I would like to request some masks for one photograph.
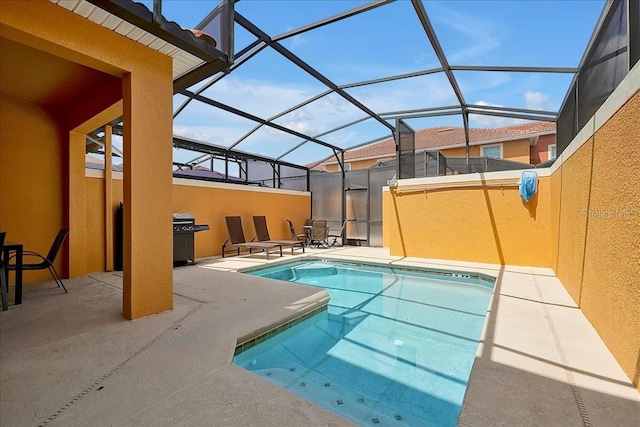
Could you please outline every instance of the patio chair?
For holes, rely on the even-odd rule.
[[[329,228],[328,237],[329,240],[333,239],[329,244],[329,246],[343,246],[343,236],[345,232],[348,219],[345,219],[342,224],[340,228]]]
[[[4,259],[2,258],[4,243],[6,235],[6,232],[0,232],[0,286],[2,301],[2,310],[4,311],[8,310],[8,285],[7,280],[5,274]]]
[[[328,248],[328,235],[327,220],[313,220],[312,223],[310,242],[310,245],[314,245],[319,248],[319,247]]]
[[[222,259],[225,255],[225,249],[229,247],[237,249],[237,255],[240,255],[240,250],[243,248],[248,248],[250,254],[256,249],[266,252],[266,258],[269,259],[270,249],[278,248],[282,258],[282,246],[276,244],[265,242],[247,242],[244,235],[241,218],[240,216],[227,216],[225,219],[229,238],[222,244]]]
[[[291,247],[292,255],[294,254],[294,249],[296,246],[301,248],[304,254],[305,250],[304,242],[298,239],[294,240],[272,240],[270,237],[266,220],[266,216],[253,216],[254,227],[256,232],[256,237],[259,242],[263,242],[276,244],[282,247]]]
[[[309,235],[303,227],[302,232],[297,232],[294,225],[291,220],[288,219],[286,220],[289,226],[291,237],[302,242],[304,246],[307,246],[309,239]]]
[[[57,285],[63,289],[67,294],[68,292],[54,266],[55,259],[61,247],[68,235],[69,231],[68,229],[61,229],[58,233],[46,257],[45,257],[34,251],[23,251],[23,256],[26,257],[31,256],[40,258],[43,262],[35,263],[31,263],[23,262],[22,271],[33,270],[39,270],[48,269]],[[6,268],[9,270],[15,270],[17,265],[6,262]]]

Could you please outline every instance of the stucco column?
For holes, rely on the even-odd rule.
[[[85,168],[86,136],[85,132],[71,131],[69,135],[69,226],[70,231],[68,237],[69,251],[69,277],[78,277],[86,274],[86,243],[87,239],[86,234],[86,185]]]
[[[172,83],[171,58],[154,67],[128,74],[123,80],[124,122],[124,254],[123,313],[126,318],[133,319],[173,308],[172,221]]]

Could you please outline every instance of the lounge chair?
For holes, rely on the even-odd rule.
[[[54,266],[55,259],[64,241],[67,237],[69,233],[69,229],[60,229],[46,257],[43,256],[36,252],[30,251],[23,251],[23,257],[29,256],[41,258],[42,262],[36,263],[23,263],[22,267],[23,271],[48,269],[52,276],[58,287],[62,287],[65,293],[68,293],[59,275]],[[5,262],[7,270],[16,270],[16,264],[10,264],[7,259]]]
[[[282,247],[291,247],[292,255],[294,254],[294,249],[296,246],[301,248],[304,254],[305,248],[304,241],[298,239],[294,240],[272,240],[270,237],[265,216],[253,216],[253,220],[256,233],[256,237],[259,242],[263,242],[276,244]]]
[[[279,249],[280,255],[282,257],[282,246],[276,244],[264,242],[247,242],[243,231],[241,217],[237,216],[228,216],[225,217],[228,234],[229,237],[222,246],[222,256],[224,259],[225,253],[225,249],[229,247],[237,249],[237,255],[240,255],[240,250],[243,248],[249,248],[250,255],[255,249],[266,252],[266,258],[269,259],[270,249]]]

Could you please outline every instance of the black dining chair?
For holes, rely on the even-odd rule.
[[[29,270],[38,270],[49,269],[52,276],[59,287],[62,287],[66,294],[68,293],[62,281],[53,264],[58,253],[61,247],[68,235],[69,231],[68,229],[61,229],[58,233],[46,257],[44,257],[36,252],[24,250],[23,256],[27,257],[28,256],[39,257],[43,261],[38,263],[29,263],[23,262],[22,268],[24,271]],[[8,262],[6,266],[8,270],[15,270],[17,265],[9,263]]]
[[[5,275],[5,271],[3,255],[4,243],[6,235],[6,232],[0,232],[0,283],[2,302],[2,310],[4,311],[8,310],[8,285],[7,280]]]

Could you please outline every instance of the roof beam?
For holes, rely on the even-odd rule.
[[[466,104],[463,95],[455,78],[452,72],[447,59],[431,24],[423,4],[421,0],[411,0],[417,15],[440,63],[444,72],[446,75],[459,102],[461,107],[466,108]]]
[[[356,124],[370,119],[370,117],[366,116],[356,120],[342,125],[324,132],[315,135],[312,137],[317,138],[326,135]],[[303,141],[290,149],[275,159],[278,160],[296,150],[308,142],[309,142],[308,138],[307,140]]]
[[[333,145],[292,130],[285,127],[258,117],[246,112],[211,99],[201,95],[197,95],[194,93],[187,90],[184,90],[179,93],[204,103],[215,107],[239,116],[265,125],[281,131],[303,139],[308,139],[320,145],[336,150],[342,150],[342,149]]]
[[[449,111],[442,111],[426,113],[404,114],[393,115],[389,116],[385,116],[386,119],[413,119],[424,118],[446,116],[459,115],[463,112],[458,106],[457,110]]]
[[[526,109],[514,108],[495,106],[485,105],[469,104],[468,107],[470,108],[477,109],[490,110],[511,112],[524,113],[535,114],[550,115],[555,118],[558,114],[557,112],[551,111],[538,110]]]
[[[200,94],[229,74],[232,71],[236,69],[246,62],[265,48],[268,46],[259,40],[256,40],[241,52],[246,52],[246,55],[235,61],[233,65],[229,68],[227,72],[217,75],[195,92],[196,96]],[[191,97],[187,98],[173,114],[174,119],[182,112],[191,101]],[[181,93],[187,88],[180,88],[177,91],[174,85],[174,93]],[[247,50],[250,46],[252,49]]]
[[[447,110],[458,109],[462,108],[458,105],[451,105],[453,106],[434,107],[418,109],[402,110],[387,112],[380,113],[380,115],[385,117],[390,115],[407,114],[437,111]]]
[[[566,73],[573,74],[578,72],[578,68],[568,67],[538,67],[516,66],[473,66],[453,65],[449,67],[452,71],[475,71],[498,72],[523,72],[546,73]]]
[[[273,41],[278,41],[286,39],[321,27],[356,15],[396,1],[394,0],[376,0],[367,4],[360,6],[339,14],[323,19],[284,33],[273,38]]]
[[[332,90],[328,90],[321,93],[300,103],[269,118],[265,121],[270,122],[287,114],[295,110],[311,103],[333,92]],[[254,133],[261,128],[265,124],[260,123],[233,143],[228,149],[230,151],[248,137]]]
[[[366,142],[355,145],[344,150],[344,152],[358,148],[368,145],[392,138],[393,138],[393,136],[389,137],[390,136],[383,136],[378,138],[377,138]],[[311,164],[308,169],[311,169],[335,156],[333,154],[316,162]]]
[[[263,43],[261,40],[257,39],[256,40],[248,45],[240,51],[239,51],[237,55],[235,55],[235,58],[240,58],[244,56],[246,54],[251,51],[259,45]]]
[[[395,118],[417,118],[443,116],[461,114],[461,110],[459,106],[455,105],[454,106],[436,107],[420,109],[405,110],[383,113],[378,114],[386,119]],[[339,126],[313,136],[315,139],[337,131],[370,119],[370,117],[367,116]],[[296,150],[309,141],[310,140],[305,140],[275,159],[278,160]],[[425,113],[428,112],[435,112],[432,114],[423,114],[417,115],[414,113]],[[369,144],[372,142],[368,142],[364,144]],[[456,111],[449,111],[453,109]]]
[[[421,76],[442,72],[444,71],[443,68],[436,68],[425,70],[392,76],[376,79],[370,80],[347,84],[339,86],[339,88],[344,89],[362,86],[392,81]]]
[[[465,135],[465,142],[468,154],[469,140],[469,126],[467,112],[467,106],[460,88],[454,75],[429,19],[423,4],[422,0],[411,0],[417,15],[440,63],[460,104],[462,110]],[[468,163],[467,165],[467,173],[468,171]]]
[[[347,93],[330,80],[301,59],[276,41],[273,41],[269,36],[240,14],[236,12],[235,17],[236,21],[244,28],[266,43],[272,48],[299,67],[312,76],[337,93],[352,104],[370,116],[378,121],[393,132],[395,128],[380,117],[374,112]]]
[[[494,111],[476,110],[471,108],[467,111],[471,114],[491,116],[512,118],[516,118],[520,119],[536,121],[545,121],[556,122],[558,118],[554,117],[545,117],[526,114],[521,114],[509,112],[500,112]]]
[[[173,136],[173,146],[176,147],[186,149],[211,155],[212,154],[218,154],[221,156],[229,155],[225,152],[225,148],[211,144],[193,140],[183,137]],[[299,165],[283,161],[276,162],[275,159],[254,154],[237,151],[236,150],[234,158],[247,159],[262,161],[269,163],[273,163],[275,162],[281,164],[281,165],[304,170],[309,169],[305,166]]]

